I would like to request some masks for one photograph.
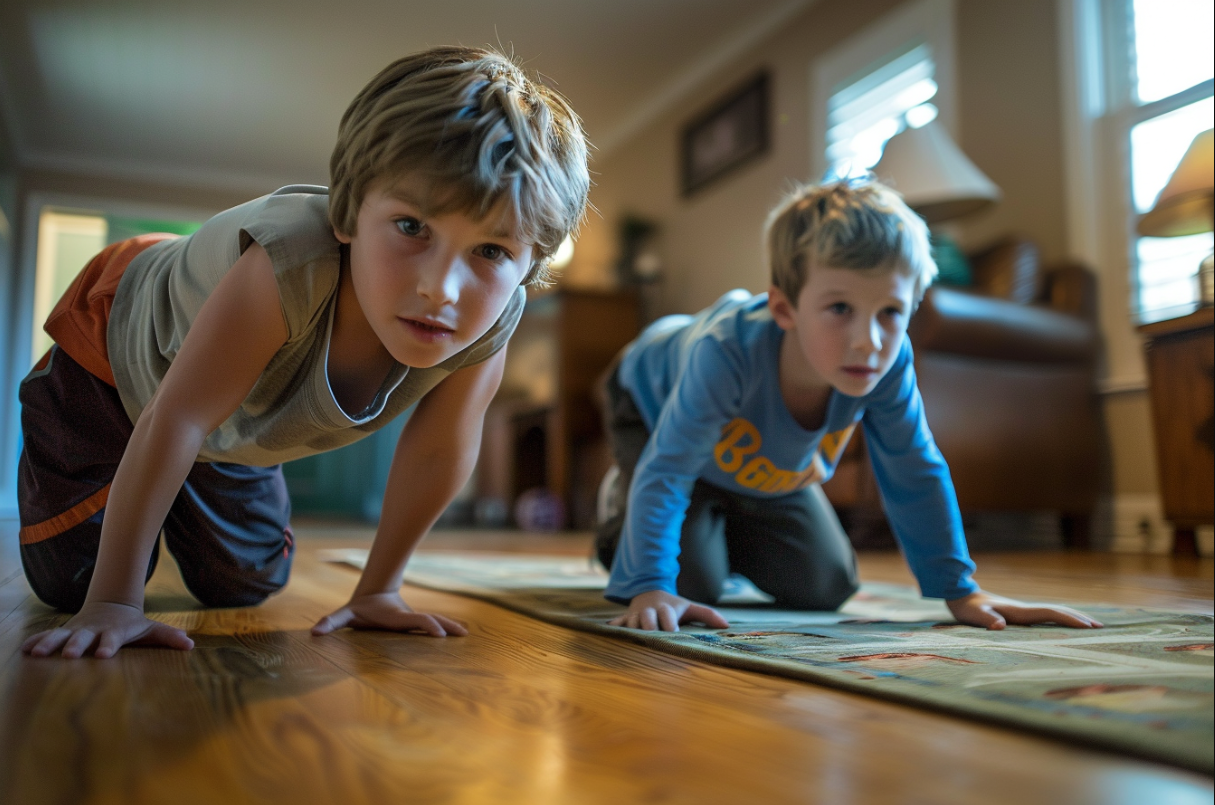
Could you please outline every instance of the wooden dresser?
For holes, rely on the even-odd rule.
[[[1187,316],[1143,325],[1139,329],[1145,340],[1153,422],[1164,514],[1174,527],[1173,553],[1194,555],[1197,551],[1195,530],[1198,525],[1215,524],[1215,393],[1215,311],[1207,306]]]

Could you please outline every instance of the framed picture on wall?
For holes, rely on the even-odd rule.
[[[681,145],[682,189],[684,196],[690,195],[739,166],[766,151],[769,146],[769,77],[765,71],[747,81],[744,85],[724,97],[708,111],[690,121],[683,129]]]

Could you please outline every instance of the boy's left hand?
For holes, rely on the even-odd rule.
[[[963,597],[945,602],[959,623],[986,628],[990,630],[1003,630],[1007,624],[1024,625],[1051,623],[1074,628],[1102,628],[1103,624],[1071,608],[1058,606],[1033,605],[979,591]]]
[[[455,620],[436,614],[415,613],[396,592],[381,593],[355,596],[342,608],[322,618],[310,631],[314,636],[325,635],[347,626],[357,629],[375,629],[426,634],[433,637],[456,636],[467,636],[468,630]]]

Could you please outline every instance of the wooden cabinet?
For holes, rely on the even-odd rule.
[[[521,321],[509,344],[502,387],[487,413],[476,483],[477,499],[510,513],[518,496],[532,487],[545,487],[561,498],[565,505],[567,526],[592,528],[598,483],[611,461],[594,395],[595,382],[620,349],[640,332],[640,308],[638,296],[630,291],[559,290],[530,298]]]
[[[1152,412],[1164,515],[1174,526],[1174,553],[1196,554],[1195,526],[1215,523],[1215,368],[1215,316],[1208,306],[1188,316],[1142,326],[1139,331],[1145,336]]]

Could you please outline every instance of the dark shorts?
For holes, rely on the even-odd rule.
[[[834,610],[857,590],[856,555],[832,507],[817,484],[788,495],[762,498],[730,491],[699,480],[694,486],[681,533],[677,590],[681,596],[703,603],[716,603],[729,573],[739,573],[776,599],[775,605],[793,609]],[[632,396],[620,384],[614,370],[605,382],[605,427],[619,472],[618,486],[626,495],[637,463],[650,434]],[[627,504],[597,528],[596,549],[600,561],[610,569],[627,513]]]
[[[21,554],[26,577],[37,596],[52,607],[77,611],[84,601],[96,561],[104,513],[111,483],[133,429],[115,388],[85,369],[57,345],[20,385],[23,443],[18,472]],[[189,591],[205,605],[217,607],[256,605],[286,584],[294,551],[287,491],[280,467],[253,467],[218,462],[194,464],[162,525],[165,546],[177,562]],[[149,578],[159,557],[159,539],[148,564]]]

